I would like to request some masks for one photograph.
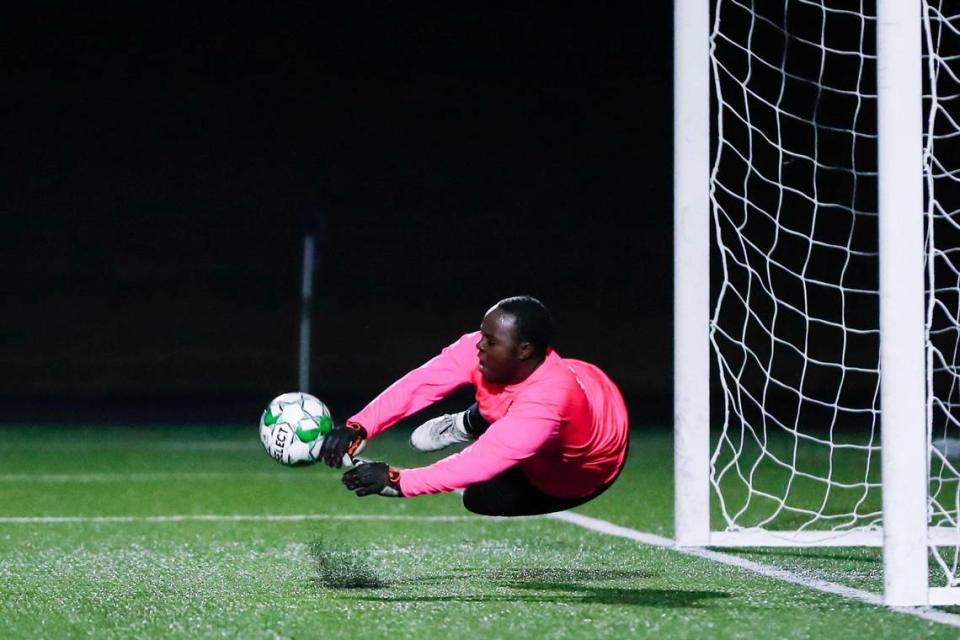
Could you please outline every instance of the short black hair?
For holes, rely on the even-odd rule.
[[[530,296],[516,296],[506,298],[498,302],[495,306],[503,312],[511,315],[514,319],[514,331],[519,342],[528,342],[533,345],[538,355],[543,356],[553,337],[553,322],[551,314],[545,305],[537,299]]]

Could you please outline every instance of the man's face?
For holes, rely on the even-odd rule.
[[[480,373],[486,381],[496,384],[508,384],[513,382],[519,366],[524,359],[522,346],[528,343],[519,343],[516,338],[514,327],[515,318],[510,314],[505,313],[495,307],[487,312],[480,326],[481,338],[477,344]]]

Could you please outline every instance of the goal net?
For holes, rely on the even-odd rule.
[[[925,118],[924,155],[927,231],[926,243],[927,267],[927,336],[928,422],[930,441],[930,525],[939,529],[960,530],[960,376],[960,5],[942,0],[928,0],[924,5],[925,79],[924,96]],[[950,587],[960,586],[960,546],[941,546],[932,544],[932,555]]]
[[[863,12],[832,8],[820,2],[755,3],[721,0],[715,7],[711,57],[716,105],[716,140],[711,189],[721,280],[714,304],[711,333],[723,403],[723,428],[712,456],[712,480],[724,527],[730,531],[757,530],[769,532],[846,531],[880,525],[877,216],[876,72],[873,18]]]
[[[881,409],[878,181],[877,21],[874,3],[845,0],[788,0],[778,3],[718,0],[712,3],[710,45],[712,108],[710,197],[713,242],[710,341],[715,389],[711,403],[721,425],[712,442],[709,482],[712,488],[712,545],[882,544]],[[927,435],[931,565],[939,568],[930,583],[948,587],[960,586],[960,455],[960,5],[940,0],[924,0],[922,11],[923,47],[923,151],[925,222]]]

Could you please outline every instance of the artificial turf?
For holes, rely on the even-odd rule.
[[[659,638],[956,637],[959,629],[748,573],[701,559],[584,530],[568,523],[542,518],[494,519],[468,515],[455,494],[412,499],[356,498],[340,486],[338,473],[319,466],[293,469],[279,466],[262,451],[253,428],[63,428],[22,426],[0,429],[0,539],[0,638],[98,637],[365,638],[429,637],[540,638],[654,636]],[[641,530],[670,536],[672,513],[671,439],[664,429],[638,429],[633,432],[629,466],[611,490],[577,511]],[[879,592],[881,576],[876,550],[742,551],[752,558]],[[403,427],[371,443],[365,455],[408,466],[435,459],[408,450]],[[267,516],[307,516],[301,520],[266,520]],[[224,514],[254,519],[195,519]],[[77,520],[30,520],[55,516]]]

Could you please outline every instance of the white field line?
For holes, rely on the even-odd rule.
[[[133,437],[107,441],[68,441],[43,443],[43,452],[68,451],[81,451],[113,449],[121,449],[125,451],[145,450],[154,451],[200,452],[207,451],[255,451],[262,448],[255,435],[252,440],[236,441],[189,441],[185,442],[150,440],[139,440]],[[19,450],[23,448],[22,444],[11,442],[2,442],[0,446],[0,451]]]
[[[0,482],[59,483],[139,482],[147,481],[243,479],[257,478],[283,480],[295,480],[340,479],[336,474],[313,474],[309,478],[304,474],[279,471],[277,472],[154,472],[132,473],[62,473],[58,474],[40,473],[16,473],[0,474]]]
[[[801,586],[855,600],[871,605],[885,607],[882,597],[877,594],[823,580],[802,576],[780,568],[762,564],[736,556],[703,548],[685,547],[677,547],[673,539],[624,527],[602,520],[571,512],[562,512],[549,515],[545,517],[578,526],[603,534],[629,539],[643,544],[670,549],[679,553],[701,558],[728,565],[763,576],[784,581]],[[927,620],[960,628],[960,615],[952,614],[930,607],[904,607],[889,609]]]
[[[153,516],[27,516],[20,517],[8,516],[0,517],[0,524],[76,524],[99,523],[166,523],[189,522],[292,522],[315,521],[412,521],[435,522],[455,522],[481,519],[472,515],[431,516],[375,514],[185,514],[181,515]]]

